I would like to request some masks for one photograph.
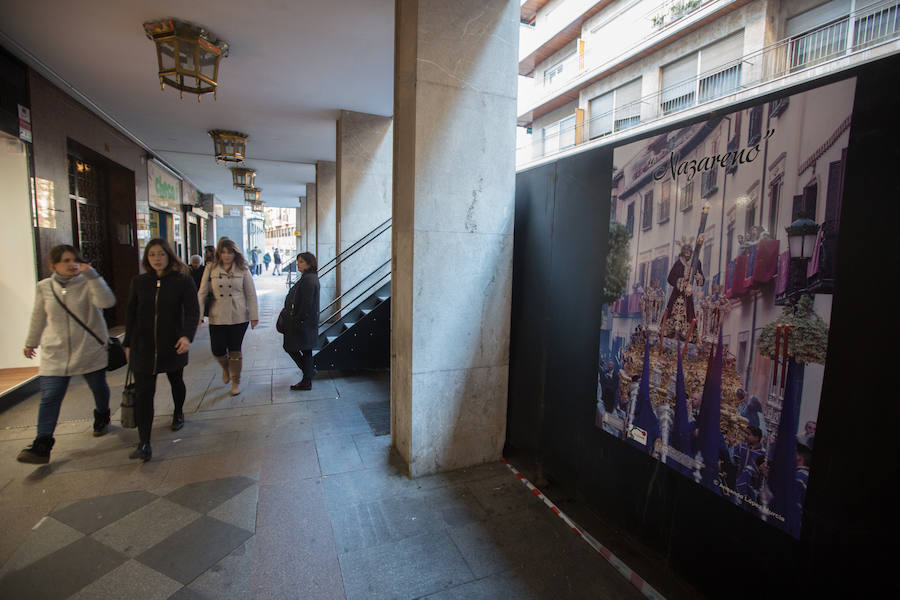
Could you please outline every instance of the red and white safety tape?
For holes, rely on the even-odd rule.
[[[503,458],[504,463],[523,484],[530,490],[577,534],[608,561],[612,566],[647,598],[653,600],[665,600],[665,598],[640,576],[617,557],[606,547],[581,528],[569,517],[564,513],[520,472]]]

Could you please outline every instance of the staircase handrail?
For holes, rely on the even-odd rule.
[[[349,246],[327,262],[319,267],[318,276],[322,278],[336,268],[342,262],[373,241],[386,231],[392,227],[392,217],[389,217],[366,234],[361,238]],[[282,270],[287,272],[287,285],[291,286],[293,271],[289,270],[292,264],[296,264],[296,256],[294,258],[283,265]]]
[[[320,310],[319,328],[328,323],[328,321],[343,311],[345,307],[340,307],[325,318],[321,318],[321,315],[362,284],[380,270],[391,263],[391,259],[388,259],[365,277],[361,281],[350,288],[336,298],[324,308]],[[364,290],[355,296],[348,304],[351,305],[366,294],[375,287],[381,284],[387,278],[391,277],[391,272],[389,271],[381,276]]]

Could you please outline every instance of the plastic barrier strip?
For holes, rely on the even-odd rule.
[[[506,459],[502,459],[504,464],[511,470],[514,475],[577,534],[583,539],[596,551],[608,561],[610,565],[614,568],[646,597],[652,600],[665,600],[665,597],[658,592],[647,582],[617,557],[607,548],[588,533],[584,531],[514,467]]]

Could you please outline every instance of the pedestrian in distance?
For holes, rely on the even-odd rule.
[[[108,339],[108,330],[102,311],[115,305],[115,296],[101,276],[83,258],[78,250],[70,245],[57,245],[51,249],[49,256],[51,276],[37,283],[34,306],[23,352],[25,357],[32,359],[36,356],[38,346],[41,350],[39,370],[41,397],[38,413],[36,438],[31,445],[20,452],[17,457],[19,462],[43,464],[49,462],[50,453],[55,441],[54,434],[63,400],[71,377],[77,375],[84,377],[93,395],[95,405],[93,431],[95,437],[107,433],[110,421],[109,399],[110,395],[105,373],[108,361],[106,344],[98,341]],[[90,331],[78,324],[75,318],[81,321]]]
[[[170,382],[175,407],[171,426],[172,430],[180,430],[184,424],[183,408],[186,394],[183,373],[189,359],[188,353],[198,325],[200,311],[197,301],[196,288],[187,267],[175,254],[166,240],[157,238],[149,241],[142,260],[143,272],[132,280],[127,313],[125,338],[123,343],[135,383],[135,419],[139,434],[139,444],[129,458],[147,461],[152,457],[151,438],[157,375],[164,372]]]
[[[211,245],[205,245],[204,248],[204,257],[203,262],[204,266],[213,262],[215,258],[215,246]]]
[[[240,387],[242,364],[242,343],[248,324],[254,329],[258,323],[258,301],[249,266],[232,240],[224,239],[219,242],[214,263],[208,266],[204,275],[198,295],[199,305],[204,308],[207,297],[211,298],[207,315],[201,312],[200,318],[209,317],[211,352],[222,368],[222,383],[232,382],[231,395],[235,396],[241,393]]]
[[[259,252],[258,247],[254,247],[249,251],[250,261],[250,269],[251,275],[258,275],[259,259]]]
[[[290,386],[291,390],[310,390],[314,374],[313,351],[317,344],[320,297],[320,285],[317,273],[317,259],[312,253],[304,252],[297,255],[297,271],[302,273],[301,278],[292,287],[286,296],[284,305],[286,322],[283,343],[283,347],[303,373],[301,381]]]
[[[192,255],[190,258],[190,275],[195,284],[195,287],[199,288],[205,270],[205,266],[203,263],[203,259],[198,255]]]
[[[267,272],[272,259],[270,254],[267,252],[265,252],[262,258],[266,273]]]
[[[281,269],[282,259],[278,249],[276,248],[273,255],[273,264],[274,262],[273,271],[273,276],[281,275]]]

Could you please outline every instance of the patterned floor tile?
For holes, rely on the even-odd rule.
[[[92,534],[93,538],[130,557],[140,554],[200,517],[200,513],[163,498],[158,498],[153,502],[129,514],[115,522]]]
[[[127,560],[125,556],[88,537],[84,537],[63,548],[44,557],[21,570],[15,571],[0,579],[0,598],[20,599],[18,598],[64,599],[118,567]]]
[[[77,501],[54,511],[51,515],[59,521],[85,534],[90,534],[157,499],[154,494],[144,491],[132,491],[113,495],[103,496]]]
[[[196,520],[146,551],[136,557],[138,561],[185,585],[190,583],[205,571],[217,563],[252,536],[251,532],[238,528],[210,517],[205,516]]]
[[[134,560],[130,560],[83,588],[68,600],[133,600],[137,599],[146,600],[165,600],[182,587],[181,583],[177,582],[154,570]]]
[[[247,477],[238,476],[191,483],[180,487],[167,495],[166,499],[180,504],[201,513],[206,513],[233,497],[249,486],[255,483],[253,479]]]
[[[28,538],[15,552],[0,570],[0,577],[15,570],[19,570],[40,559],[68,545],[81,538],[84,534],[50,517],[46,517],[37,524]]]
[[[257,513],[259,486],[254,484],[246,488],[235,496],[208,512],[208,516],[252,532],[256,530]]]

